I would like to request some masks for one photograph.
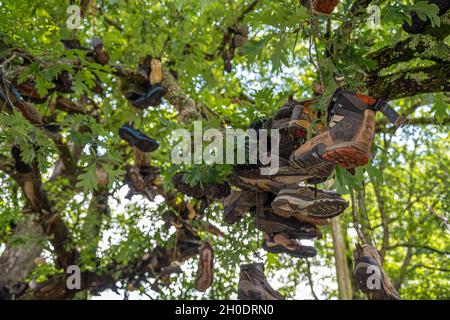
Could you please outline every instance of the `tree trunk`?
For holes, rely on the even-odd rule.
[[[5,299],[14,299],[27,289],[25,280],[29,275],[35,266],[35,259],[40,256],[43,249],[45,236],[41,226],[34,219],[33,215],[27,215],[25,220],[17,229],[15,235],[15,240],[21,239],[20,243],[12,244],[8,244],[5,249],[0,258],[0,300]]]
[[[342,228],[340,219],[341,218],[337,217],[333,219],[332,218],[331,222],[333,242],[335,262],[336,266],[336,274],[338,286],[339,299],[344,300],[352,300],[352,289],[351,282],[350,273],[347,262],[346,253],[344,234],[344,230]]]

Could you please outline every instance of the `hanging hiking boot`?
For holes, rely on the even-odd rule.
[[[383,100],[376,100],[368,96],[347,91],[338,88],[333,97],[328,108],[329,121],[329,129],[309,140],[299,148],[291,155],[290,162],[293,167],[310,170],[331,163],[337,163],[344,168],[348,169],[364,165],[368,162],[371,148],[375,132],[375,111],[381,111],[393,123],[400,125],[402,121],[398,114]]]
[[[225,222],[229,224],[233,224],[241,219],[244,214],[248,212],[256,206],[256,192],[247,190],[242,190],[238,191],[232,190],[230,194],[223,200],[224,213],[223,217]],[[264,200],[268,198],[266,193],[260,193]]]
[[[238,286],[238,300],[284,300],[285,298],[278,292],[273,289],[268,282],[264,274],[264,265],[261,263],[253,263],[249,264],[244,264],[240,266],[240,276]]]
[[[408,33],[413,34],[418,34],[424,32],[427,27],[431,25],[431,21],[427,16],[425,20],[420,19],[416,12],[412,11],[410,14],[411,20],[411,26],[407,21],[403,25],[403,30]],[[450,1],[446,0],[427,0],[428,4],[434,4],[438,6],[439,10],[438,15],[441,16],[445,13],[450,9]]]
[[[254,218],[254,224],[256,228],[262,231],[267,234],[283,233],[291,239],[306,239],[321,238],[321,233],[315,225],[308,223],[304,223],[293,217],[282,217],[275,214],[269,204],[262,208],[261,212],[257,212]]]
[[[297,240],[289,238],[286,234],[282,233],[278,233],[276,234],[264,235],[263,246],[262,244],[263,249],[269,252],[278,254],[281,253],[285,253],[292,256],[300,258],[306,258],[313,257],[317,254],[317,250],[311,246],[304,246]]]
[[[212,285],[214,276],[214,252],[212,247],[209,242],[204,242],[200,248],[199,253],[199,259],[198,270],[195,282],[195,287],[197,291],[204,292]]]
[[[326,15],[330,15],[338,4],[340,0],[302,0],[303,5],[314,13],[321,13]]]
[[[11,150],[12,157],[13,157],[15,161],[14,165],[15,169],[18,173],[28,173],[32,171],[32,167],[28,164],[23,161],[21,157],[21,150],[19,146],[15,145],[14,145]]]
[[[348,206],[348,202],[339,196],[336,192],[324,190],[319,190],[307,187],[299,187],[294,189],[284,189],[280,191],[275,199],[272,203],[272,207],[277,215],[285,217],[289,217],[294,216],[301,220],[309,217],[317,219],[328,219],[336,216],[342,213]]]
[[[177,191],[183,194],[199,199],[206,198],[214,200],[218,200],[222,199],[226,197],[231,193],[231,188],[227,182],[221,184],[217,183],[203,183],[205,184],[198,183],[192,187],[187,183],[183,181],[184,172],[180,172],[173,175],[172,181]]]
[[[308,130],[309,130],[312,124],[318,117],[317,113],[310,108],[313,105],[317,103],[317,99],[309,99],[311,100],[302,101],[295,105],[292,112],[288,128],[288,133],[296,137],[301,137],[306,138]],[[319,122],[313,127],[314,131],[319,132],[323,131],[323,125]]]
[[[126,124],[119,129],[119,134],[122,139],[128,142],[130,146],[136,147],[143,152],[152,152],[158,149],[159,143],[155,140],[147,136],[138,130]]]
[[[366,244],[367,245],[358,245],[353,253],[355,261],[355,268],[354,270],[357,287],[366,294],[369,300],[401,300],[400,296],[391,282],[387,274],[381,266],[381,260],[378,251],[374,246]]]

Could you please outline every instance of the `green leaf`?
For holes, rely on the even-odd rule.
[[[372,183],[376,185],[382,184],[383,180],[382,172],[377,168],[370,163],[369,163],[363,167],[367,172]]]
[[[78,181],[76,186],[79,188],[83,188],[83,191],[86,193],[96,190],[97,186],[97,185],[96,163],[95,162],[90,165],[83,170],[85,171],[78,176]]]
[[[418,1],[418,2],[412,5],[407,7],[408,10],[411,11],[415,12],[420,19],[424,21],[426,21],[428,17],[433,27],[435,26],[439,27],[440,25],[439,8],[436,4],[431,4],[426,1]]]
[[[439,121],[437,122],[441,122],[448,116],[449,112],[449,107],[448,103],[446,103],[444,95],[440,93],[437,93],[435,97],[435,102],[432,108],[433,113],[434,111],[434,117]]]

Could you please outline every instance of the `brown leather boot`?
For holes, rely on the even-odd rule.
[[[292,111],[291,117],[288,128],[288,133],[296,137],[299,136],[307,137],[307,132],[318,116],[317,113],[310,107],[317,103],[317,99],[310,99],[308,100],[302,101],[295,105]],[[314,127],[314,133],[320,133],[324,129],[323,125],[319,122]]]
[[[284,300],[284,297],[278,292],[273,289],[268,282],[264,274],[264,265],[261,263],[254,263],[250,264],[244,264],[240,266],[240,275],[238,287],[238,300]]]
[[[381,111],[393,122],[398,125],[401,123],[400,119],[397,113],[392,109],[383,100],[376,100],[372,97],[343,90],[339,88],[335,93],[328,109],[329,119],[329,129],[321,134],[316,136],[301,146],[291,155],[290,160],[291,165],[296,168],[311,169],[329,163],[336,163],[347,169],[353,168],[364,165],[368,162],[371,148],[375,132],[375,111]]]
[[[369,300],[399,300],[401,299],[397,291],[391,282],[387,274],[381,266],[381,260],[378,251],[374,246],[366,244],[367,245],[357,245],[357,246],[353,253],[355,261],[355,268],[354,270],[357,287],[366,294]]]

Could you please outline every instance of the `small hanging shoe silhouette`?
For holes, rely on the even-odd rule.
[[[212,247],[210,243],[206,241],[201,245],[199,252],[199,259],[198,270],[195,282],[195,288],[199,291],[204,292],[212,285],[214,277],[214,252]]]
[[[162,65],[160,59],[151,59],[151,72],[149,77],[150,87],[148,91],[142,96],[137,99],[133,102],[133,106],[137,107],[142,109],[151,106],[156,106],[161,103],[161,99],[165,93],[165,89],[161,86],[162,78],[163,80]]]
[[[119,136],[124,140],[128,142],[130,146],[136,147],[143,152],[152,152],[158,149],[159,143],[155,140],[149,137],[138,130],[126,124],[119,129]]]

